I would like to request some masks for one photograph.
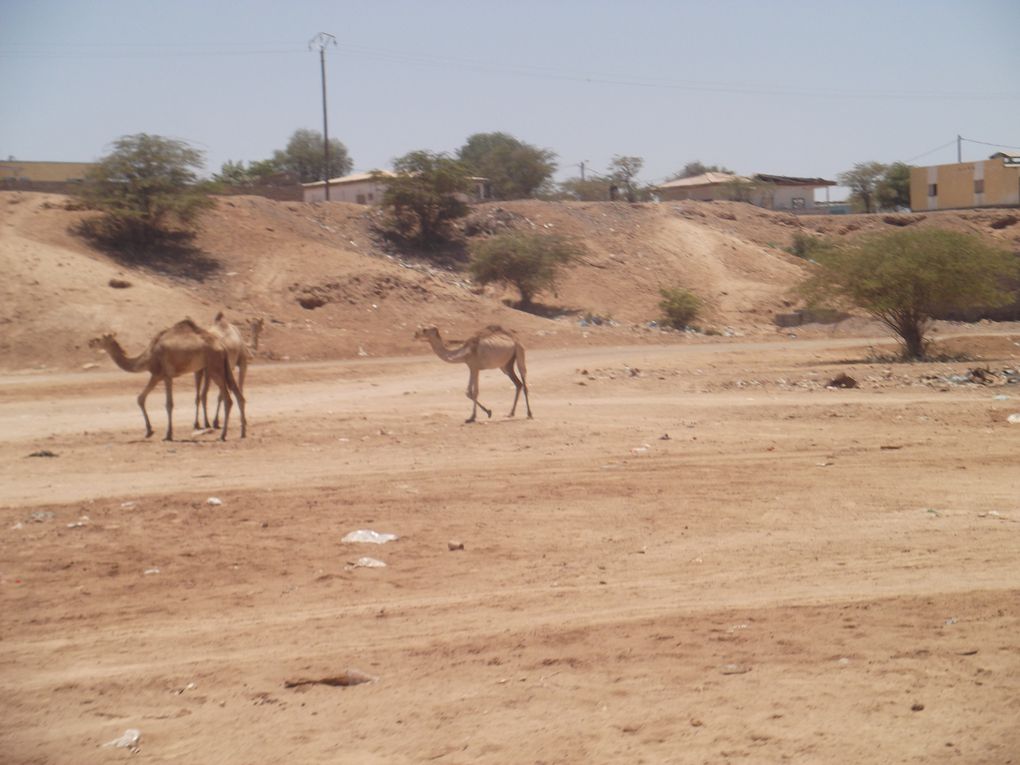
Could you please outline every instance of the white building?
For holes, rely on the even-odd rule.
[[[388,170],[375,172],[354,174],[329,180],[330,201],[334,201],[368,205],[380,204],[387,187],[386,179],[397,176]],[[467,202],[477,202],[490,198],[490,185],[487,178],[471,177],[472,191],[465,195]],[[325,181],[303,184],[303,201],[308,202],[325,202]]]
[[[393,173],[388,171],[377,171],[373,173],[364,173],[354,174],[329,180],[330,201],[335,201],[359,204],[380,204],[386,188],[385,178],[395,177]],[[303,190],[303,201],[308,202],[318,202],[325,201],[325,180],[311,183],[302,184]]]
[[[820,178],[807,178],[762,174],[747,177],[717,172],[709,172],[702,175],[674,180],[657,186],[655,191],[663,201],[684,200],[711,201],[715,200],[746,201],[766,209],[795,211],[812,209],[816,206],[815,189],[837,185],[833,182]]]

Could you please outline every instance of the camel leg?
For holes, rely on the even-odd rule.
[[[167,432],[164,441],[173,441],[172,424],[173,398],[172,389],[172,377],[166,376],[164,380],[166,395],[166,407],[168,423],[167,424]]]
[[[201,407],[204,423],[204,428],[208,429],[210,426],[207,414],[207,406],[206,404],[209,385],[209,376],[204,374],[204,369],[195,373],[196,399],[194,429],[199,431],[203,426],[200,425],[199,414],[199,408]]]
[[[487,408],[479,402],[477,396],[479,388],[478,384],[479,370],[474,369],[470,370],[469,382],[466,395],[473,403],[473,408],[471,416],[464,422],[471,423],[476,422],[476,417],[477,409],[480,408],[486,413],[487,417],[491,418],[491,410]]]
[[[515,395],[512,407],[507,417],[514,417],[520,394],[522,385],[514,370],[514,361],[512,360],[505,366],[501,369],[510,379],[515,386]]]
[[[152,436],[154,432],[146,411],[145,402],[148,395],[154,387],[158,384],[158,380],[157,376],[153,374],[137,398],[137,402],[142,411],[146,429],[145,437],[147,438]]]
[[[243,392],[247,368],[247,361],[243,355],[238,360],[238,374],[236,379],[238,390]],[[217,402],[217,407],[212,427],[217,428],[219,427],[219,421],[220,399]]]
[[[240,414],[241,424],[241,438],[246,438],[246,425],[245,402],[242,392],[233,375],[229,360],[225,360],[222,371],[218,376],[217,383],[220,388],[220,398],[224,406],[224,420],[220,440],[226,439],[229,416],[232,405],[230,393],[236,398]]]
[[[528,394],[528,389],[526,379],[526,371],[525,356],[523,347],[519,347],[515,356],[518,371],[521,382],[521,387],[524,393],[528,419],[532,419],[533,417]]]

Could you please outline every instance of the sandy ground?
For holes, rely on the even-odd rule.
[[[205,762],[210,763],[1020,763],[1020,428],[1006,419],[1020,408],[1020,387],[945,383],[968,364],[884,365],[865,363],[869,341],[799,339],[781,343],[541,350],[528,354],[534,419],[503,420],[513,389],[497,372],[482,373],[482,399],[497,410],[491,422],[464,426],[466,370],[426,357],[253,366],[248,381],[249,438],[239,441],[236,416],[227,442],[191,432],[191,390],[183,379],[175,388],[178,442],[146,441],[134,397],[145,382],[104,364],[89,372],[0,375],[0,672],[4,684],[0,758],[5,763]],[[357,528],[396,533],[400,539],[381,546],[340,542]],[[995,369],[1016,364],[1018,334],[983,362]],[[166,424],[160,389],[148,402],[158,440]],[[102,747],[129,729],[142,731],[136,749]],[[839,371],[862,382],[856,391],[823,387]],[[356,671],[376,679],[363,685],[289,684],[356,677]],[[352,567],[364,555],[386,561],[386,568]]]

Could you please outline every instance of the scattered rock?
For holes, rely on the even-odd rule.
[[[926,708],[923,703],[914,703],[911,707],[911,711],[917,712],[922,711]]]
[[[832,388],[850,389],[859,387],[858,382],[850,376],[844,373],[841,373],[827,383],[827,387]]]
[[[116,278],[111,278],[108,283],[111,288],[118,289],[124,289],[129,288],[133,286],[131,282],[122,279]]]
[[[728,675],[744,674],[750,672],[751,668],[745,665],[731,664],[721,665],[720,670],[721,674]]]
[[[452,540],[448,542],[448,547],[449,551],[461,551],[465,549],[464,543],[460,541]]]
[[[284,681],[284,688],[292,688],[309,685],[325,685],[335,687],[346,687],[376,682],[378,678],[371,676],[356,669],[348,669],[337,675],[320,678],[306,679],[302,678],[291,680]]]
[[[57,454],[49,450],[44,449],[33,452],[27,456],[31,457],[52,458],[59,456]]]

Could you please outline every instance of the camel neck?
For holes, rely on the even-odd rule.
[[[427,337],[433,350],[440,359],[452,363],[460,362],[461,360],[455,351],[447,348],[441,338],[438,334]]]
[[[107,353],[115,363],[122,369],[129,372],[137,372],[142,371],[146,368],[149,356],[148,350],[135,357],[128,357],[117,341],[111,339],[106,346]]]

